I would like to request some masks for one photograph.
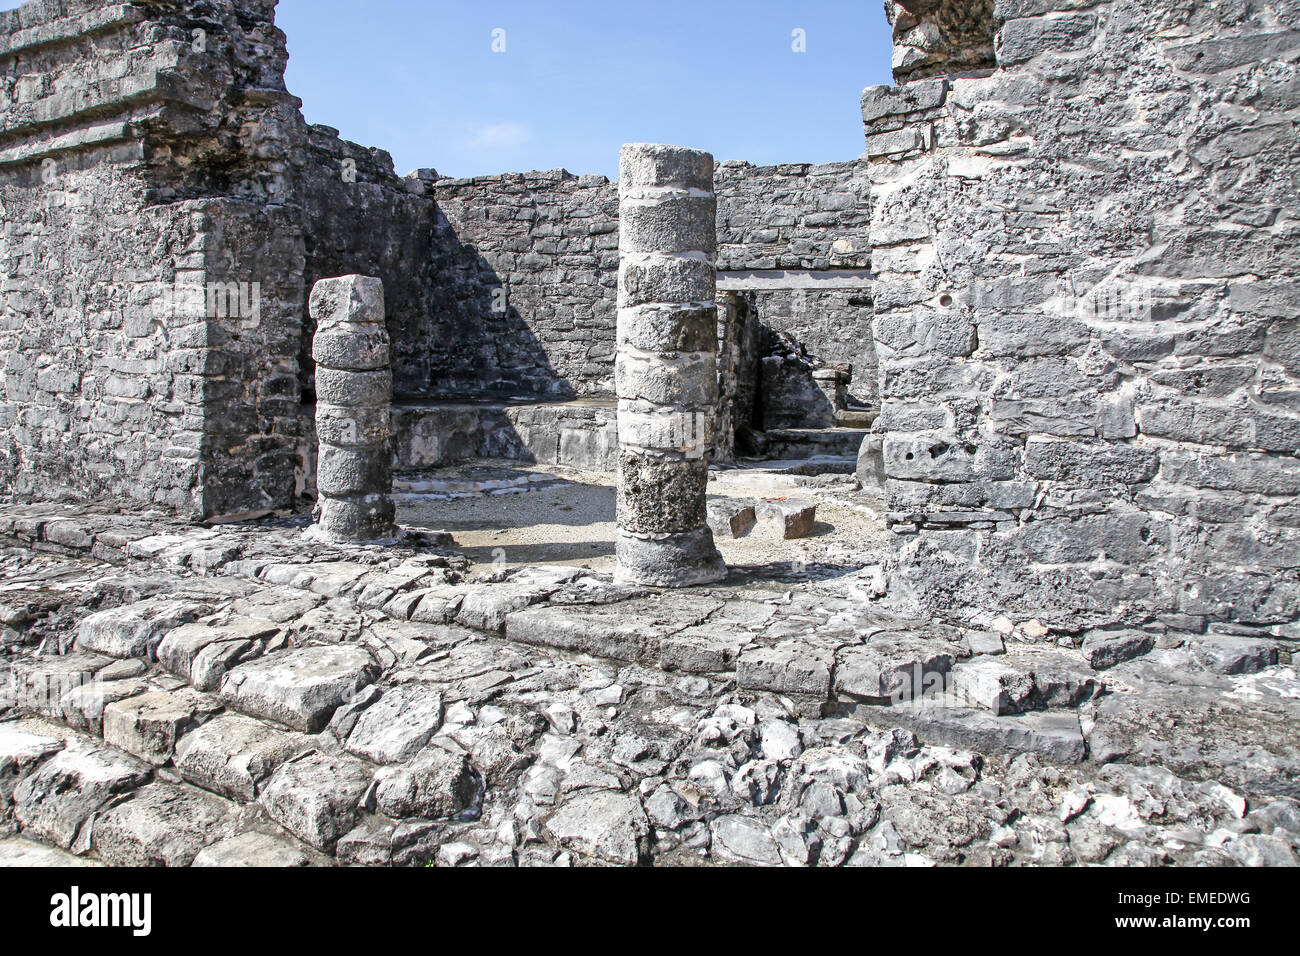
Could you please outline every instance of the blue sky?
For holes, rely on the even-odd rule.
[[[288,88],[303,99],[306,118],[339,128],[347,139],[391,151],[399,174],[424,165],[455,176],[562,167],[574,172],[616,175],[618,148],[625,141],[657,141],[708,149],[719,159],[746,159],[757,163],[842,161],[859,155],[863,147],[858,101],[863,86],[891,82],[889,32],[880,0],[482,0],[281,0],[276,20],[289,37]],[[793,52],[793,30],[804,30],[806,53]],[[504,30],[505,53],[492,52],[495,29]]]
[[[399,174],[427,165],[450,177],[554,167],[615,177],[620,143],[643,140],[706,148],[718,159],[745,159],[759,163],[808,163],[852,159],[862,153],[862,123],[857,109],[863,86],[890,82],[889,31],[880,0],[521,0],[280,0],[276,21],[289,37],[289,89],[302,99],[307,120],[337,127],[347,139],[392,152]],[[804,30],[806,53],[793,52],[795,29]],[[504,53],[493,52],[493,30],[504,30]]]
[[[889,30],[880,0],[280,0],[276,21],[287,34],[291,58],[286,82],[303,101],[307,120],[337,127],[348,140],[389,150],[399,173],[427,165],[454,177],[563,166],[573,172],[616,175],[618,147],[625,141],[655,141],[708,149],[719,159],[746,159],[759,164],[844,160],[859,156],[863,147],[857,99],[866,85],[891,82]],[[504,30],[505,52],[493,52],[494,30]],[[794,30],[803,30],[805,53],[792,50]],[[12,0],[0,0],[0,10],[19,6]]]

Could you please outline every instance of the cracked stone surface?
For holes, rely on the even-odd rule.
[[[114,566],[74,548],[40,553],[15,545],[0,552],[0,604],[25,610],[0,665],[0,861],[221,866],[421,865],[458,866],[656,865],[839,866],[1078,864],[1294,865],[1300,841],[1300,686],[1287,639],[1217,633],[999,631],[911,617],[881,600],[870,571],[793,580],[735,573],[724,585],[667,592],[624,587],[582,569],[484,568],[435,550],[351,551],[302,542],[294,528],[169,530],[155,557]],[[124,659],[82,647],[85,619],[106,633],[147,634]],[[196,663],[208,647],[238,645],[215,694]],[[121,541],[158,539],[157,526],[95,517]]]

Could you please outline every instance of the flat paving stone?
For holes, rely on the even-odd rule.
[[[55,867],[103,867],[101,862],[77,856],[62,850],[20,838],[0,839],[0,867],[42,868]]]
[[[507,616],[511,613],[540,603],[546,600],[557,586],[508,583],[470,585],[463,589],[462,597],[455,615],[455,621],[464,626],[493,633],[500,633],[505,627]]]
[[[410,683],[383,689],[382,696],[360,713],[347,737],[346,749],[359,756],[377,763],[386,764],[398,763],[414,757],[436,733],[442,721],[443,705],[441,694],[427,684]]]
[[[12,797],[18,778],[43,760],[63,749],[66,744],[63,738],[40,732],[37,726],[14,722],[0,724],[0,821],[7,818]]]
[[[270,637],[279,632],[280,626],[274,622],[262,619],[238,619],[219,625],[201,624],[197,623],[184,625],[167,633],[157,647],[156,658],[163,668],[201,690],[216,690],[226,671],[226,664],[251,648],[254,641]]]
[[[116,866],[188,866],[202,849],[217,838],[231,821],[232,806],[219,798],[190,787],[155,782],[124,801],[116,804],[99,815],[94,824],[92,846],[97,855],[108,864]]]
[[[111,658],[97,654],[82,652],[73,652],[65,655],[45,655],[17,658],[10,663],[10,688],[13,705],[21,711],[52,717],[61,717],[61,701],[65,694],[92,681],[95,674],[111,663]]]
[[[822,644],[795,639],[781,642],[773,646],[759,646],[742,651],[737,661],[736,674],[737,683],[743,689],[768,691],[786,694],[797,694],[824,698],[830,695],[832,675],[835,659],[835,649]]]
[[[100,736],[103,732],[103,713],[108,704],[147,693],[151,688],[149,682],[140,677],[118,680],[105,680],[101,678],[109,668],[105,668],[95,679],[70,690],[61,697],[59,703],[60,716],[70,727]]]
[[[689,595],[673,595],[660,598],[635,598],[612,605],[546,605],[513,612],[507,616],[505,633],[508,640],[577,652],[624,661],[654,662],[658,657],[662,637],[701,623],[722,606],[722,602]]]
[[[175,767],[186,780],[207,790],[244,802],[256,800],[259,786],[284,762],[313,747],[312,738],[297,733],[287,732],[239,714],[222,714],[184,735],[176,749]]]
[[[1047,762],[1069,765],[1083,761],[1087,755],[1087,746],[1077,715],[1071,712],[1034,712],[1010,716],[997,716],[981,709],[919,699],[886,707],[859,706],[856,714],[873,727],[900,728],[910,731],[925,743],[995,754],[1034,753]]]
[[[119,658],[152,658],[158,645],[167,633],[210,612],[211,606],[192,601],[152,598],[134,604],[98,611],[82,620],[77,633],[77,645],[80,649]]]
[[[648,832],[648,820],[640,803],[634,796],[616,791],[579,791],[570,797],[545,821],[545,827],[560,846],[586,856],[614,864],[635,865],[641,857],[643,840]]]
[[[192,867],[261,867],[294,868],[329,865],[329,859],[290,839],[273,836],[254,831],[248,831],[219,841],[203,848],[194,858]]]
[[[75,738],[62,750],[47,760],[32,774],[21,780],[14,789],[14,816],[23,831],[47,843],[63,849],[71,848],[88,818],[116,796],[141,786],[149,779],[152,769],[150,765],[115,748],[83,738]]]
[[[325,726],[335,709],[378,676],[379,669],[368,652],[355,646],[310,646],[281,652],[240,665],[229,672],[221,683],[221,695],[236,709],[248,714],[276,721],[296,730],[314,733]]]

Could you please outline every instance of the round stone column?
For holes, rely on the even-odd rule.
[[[392,455],[390,444],[390,411],[392,391],[389,338],[384,321],[384,294],[381,279],[357,275],[318,280],[309,297],[309,311],[316,324],[312,353],[316,366],[316,424],[318,444],[317,485],[318,496],[314,532],[327,540],[360,543],[393,540],[395,508],[391,499]]]
[[[615,382],[618,401],[617,577],[624,581],[664,588],[720,581],[727,573],[706,521],[706,488],[718,397],[715,253],[716,237],[712,155],[704,151],[653,144],[626,144],[620,154],[620,252]]]

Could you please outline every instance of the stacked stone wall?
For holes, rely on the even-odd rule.
[[[467,395],[486,390],[544,395],[612,393],[618,229],[617,185],[599,176],[578,176],[558,171],[435,181],[432,188],[437,207],[429,326],[421,337],[430,372],[425,394]],[[719,271],[792,271],[864,270],[870,267],[868,189],[865,167],[857,162],[760,167],[730,160],[716,165]],[[779,288],[755,294],[763,321],[806,342],[816,358],[828,364],[848,361],[860,370],[861,395],[875,397],[875,362],[871,344],[869,299],[860,291]]]
[[[1183,4],[1060,0],[1000,0],[994,5],[997,71],[934,75],[864,91],[863,112],[870,165],[876,349],[879,355],[884,468],[896,554],[895,590],[930,608],[962,608],[1068,631],[1123,624],[1177,632],[1211,628],[1292,633],[1300,605],[1300,403],[1300,250],[1297,218],[1300,10],[1286,3]]]
[[[281,119],[296,114],[296,103],[283,89],[284,36],[273,26],[274,3],[244,0],[208,4],[193,12],[174,4],[81,2],[36,2],[0,15],[0,308],[0,425],[7,439],[0,451],[0,495],[27,497],[111,498],[157,505],[196,517],[238,513],[286,504],[293,487],[291,445],[295,427],[297,312],[302,296],[301,241],[296,216],[283,216],[293,185]]]

